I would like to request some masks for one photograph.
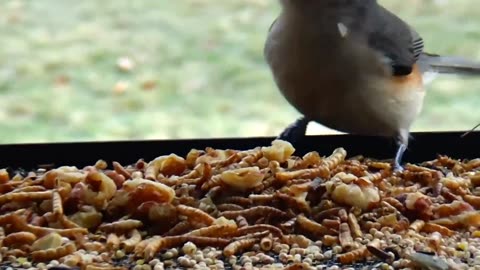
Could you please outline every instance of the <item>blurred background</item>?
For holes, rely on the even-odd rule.
[[[287,104],[276,88],[262,54],[267,30],[280,9],[278,0],[183,0],[179,1],[165,0],[106,1],[84,0],[0,0],[0,143],[149,139],[215,137],[275,136],[300,115]],[[384,0],[380,2],[416,27],[424,38],[427,51],[442,54],[454,54],[480,60],[480,11],[477,0]],[[480,121],[480,79],[442,76],[429,86],[423,113],[414,126],[413,131],[469,130]],[[335,133],[317,124],[310,124],[308,134]]]

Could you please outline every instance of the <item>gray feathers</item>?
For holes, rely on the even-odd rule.
[[[476,76],[480,75],[480,63],[476,61],[470,60],[462,57],[452,56],[443,56],[432,54],[424,53],[420,56],[419,63],[422,70],[426,71],[430,71],[442,74],[452,74],[468,76]]]
[[[428,72],[467,75],[480,75],[480,64],[470,60],[458,57],[433,55],[424,52],[424,42],[421,36],[409,25],[397,16],[373,0],[284,0],[283,4],[294,10],[300,11],[302,15],[319,16],[329,21],[329,27],[335,25],[338,34],[344,37],[348,34],[354,36],[359,40],[365,40],[369,46],[383,56],[382,60],[385,64],[390,66],[394,76],[404,76],[411,73],[414,64],[418,63],[423,72]],[[319,32],[325,35],[331,34],[321,27],[327,27],[320,19],[314,27],[318,28]],[[277,19],[272,22],[269,30],[270,32],[277,21]]]
[[[419,34],[411,27],[402,20],[388,10],[377,4],[376,7],[372,13],[372,17],[368,21],[369,36],[368,41],[370,46],[378,51],[390,59],[394,75],[407,75],[411,72],[413,64],[417,61],[423,52],[424,46],[423,40]]]

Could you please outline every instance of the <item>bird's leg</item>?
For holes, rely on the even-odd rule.
[[[277,138],[278,139],[288,141],[293,144],[299,139],[304,136],[305,136],[308,124],[311,121],[306,118],[306,117],[302,116],[295,121],[286,128],[284,130]]]
[[[394,171],[397,172],[402,172],[403,170],[403,168],[401,164],[404,153],[406,151],[407,147],[407,145],[402,143],[399,143],[396,153],[394,161]]]
[[[405,152],[408,146],[409,134],[408,132],[403,131],[398,135],[396,140],[398,145],[394,160],[394,171],[397,172],[401,172],[404,170],[402,166],[401,165],[403,158]]]

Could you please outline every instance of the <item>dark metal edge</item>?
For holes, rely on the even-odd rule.
[[[42,164],[51,164],[55,166],[69,165],[81,167],[94,164],[99,158],[108,162],[117,161],[123,164],[131,164],[142,158],[146,160],[151,160],[161,155],[174,153],[184,157],[192,148],[203,149],[210,147],[221,149],[236,149],[241,150],[270,145],[274,137],[252,137],[250,138],[222,138],[200,139],[159,140],[123,141],[69,142],[46,143],[6,144],[0,146],[0,168],[9,167],[15,167],[32,168]],[[409,162],[419,162],[436,158],[439,154],[448,155],[454,158],[467,159],[480,157],[480,132],[473,132],[462,138],[463,132],[416,132],[411,134],[411,138],[409,148],[405,154],[404,161]],[[344,134],[338,135],[323,135],[307,136],[294,145],[296,149],[295,155],[301,155],[310,151],[317,151],[322,155],[329,155],[336,147],[344,147],[347,151],[349,156],[362,155],[380,159],[389,159],[393,157],[396,147],[394,141],[390,138]]]

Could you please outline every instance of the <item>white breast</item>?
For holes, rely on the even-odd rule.
[[[428,71],[423,73],[423,81],[424,85],[429,84],[434,81],[437,77],[438,76],[438,72]]]

